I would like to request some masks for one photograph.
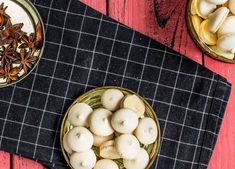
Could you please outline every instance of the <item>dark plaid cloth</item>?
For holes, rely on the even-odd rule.
[[[37,67],[29,77],[16,85],[0,89],[0,149],[6,151],[17,154],[37,160],[46,166],[61,169],[67,168],[61,150],[59,136],[61,120],[68,107],[78,96],[95,87],[107,85],[122,86],[136,91],[150,103],[156,112],[160,122],[162,136],[159,154],[151,169],[206,169],[215,144],[230,92],[230,85],[225,79],[166,47],[140,34],[84,5],[77,0],[34,0],[35,5],[39,11],[44,21],[46,32],[46,45],[43,57]]]

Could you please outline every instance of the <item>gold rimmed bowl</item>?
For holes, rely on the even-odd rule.
[[[145,117],[149,117],[151,118],[156,122],[158,131],[158,137],[155,143],[146,146],[142,145],[140,146],[143,148],[148,152],[150,159],[150,161],[146,169],[149,169],[153,163],[157,155],[159,149],[160,143],[160,128],[157,116],[153,109],[146,100],[134,92],[128,89],[119,87],[109,86],[105,86],[107,87],[99,87],[85,93],[76,99],[68,109],[64,117],[61,125],[60,138],[61,146],[64,157],[70,168],[74,168],[70,165],[70,156],[65,150],[63,146],[63,138],[66,133],[74,127],[69,123],[68,118],[68,113],[72,106],[76,104],[77,103],[85,103],[89,105],[94,109],[102,107],[101,102],[101,96],[105,90],[110,89],[118,89],[123,92],[124,95],[134,94],[136,95],[144,102],[146,110],[144,115]],[[116,162],[119,167],[119,169],[125,169],[123,165],[122,159],[118,159],[116,160],[112,160]],[[96,155],[98,160],[102,158],[99,155],[99,148],[98,148],[94,146],[92,148],[94,151]]]
[[[0,88],[6,87],[14,84],[24,79],[31,73],[38,63],[42,55],[44,49],[45,43],[45,34],[43,22],[41,17],[37,10],[32,3],[28,0],[0,0],[0,6],[3,2],[3,9],[7,7],[5,11],[4,18],[1,14],[0,22],[1,20],[0,27],[0,31],[6,30],[5,29],[9,19],[13,26],[15,25],[24,24],[21,28],[22,33],[18,36],[20,37],[24,34],[26,38],[22,38],[17,40],[18,44],[14,53],[14,59],[10,59],[6,60],[2,64],[2,54],[9,44],[4,44],[0,46],[0,76]],[[30,62],[31,66],[27,67],[28,68],[23,69],[23,65],[21,64],[22,60],[20,52],[21,48],[19,46],[28,41],[26,36],[30,37],[29,36],[32,32],[34,35],[35,46],[35,49],[29,50],[31,48],[23,47],[26,52],[31,52],[30,57],[33,57]],[[10,72],[12,77],[14,72],[14,77],[9,79],[8,73],[6,76],[6,72]],[[2,38],[4,34],[0,33],[0,38]],[[13,44],[11,41],[11,47]],[[26,54],[24,55],[26,59]]]
[[[201,50],[207,54],[211,57],[218,60],[229,63],[235,63],[235,53],[232,59],[231,57],[231,53],[222,52],[217,50],[216,50],[215,46],[211,46],[206,43],[200,35],[200,27],[201,21],[205,20],[196,14],[195,6],[197,2],[197,0],[188,0],[187,3],[186,20],[188,29],[191,36],[193,40]],[[226,58],[226,54],[228,56],[229,54],[229,59],[227,56]]]

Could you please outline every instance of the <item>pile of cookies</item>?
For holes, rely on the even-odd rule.
[[[199,36],[203,41],[205,43],[210,46],[213,50],[222,56],[229,59],[234,59],[235,53],[235,0],[193,0],[191,8],[192,20],[195,30]]]
[[[119,169],[119,167],[115,160],[122,159],[122,163],[126,169],[144,169],[148,166],[150,159],[148,152],[143,147],[154,143],[158,137],[158,131],[156,122],[151,118],[145,116],[145,104],[137,95],[124,95],[119,89],[106,89],[101,96],[101,102],[102,106],[93,110],[87,103],[76,103],[69,109],[68,116],[68,120],[73,127],[73,128],[66,133],[63,138],[63,146],[66,152],[69,154],[71,166],[75,169]],[[99,151],[95,153],[93,149],[98,149]]]

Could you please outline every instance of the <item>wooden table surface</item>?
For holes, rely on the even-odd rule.
[[[185,9],[187,0],[158,0],[157,7],[158,7],[157,18],[155,17],[154,0],[80,0],[88,5],[111,17],[148,36],[176,50],[217,73],[227,78],[231,84],[235,85],[235,65],[223,63],[210,58],[202,53],[196,46],[191,39],[187,31],[185,20]],[[220,132],[216,146],[209,164],[209,169],[235,169],[235,123],[232,121],[235,120],[235,90],[232,86],[232,91]],[[0,152],[0,169],[43,169],[43,166],[33,161],[14,155],[4,152]]]

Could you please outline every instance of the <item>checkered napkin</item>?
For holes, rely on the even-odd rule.
[[[6,151],[37,160],[50,168],[63,169],[67,167],[60,148],[59,132],[62,118],[68,107],[78,96],[95,87],[108,85],[121,86],[135,91],[145,98],[153,107],[159,119],[162,135],[159,153],[151,169],[203,169],[207,167],[210,158],[216,141],[230,92],[230,85],[225,79],[166,47],[141,34],[134,31],[86,6],[77,0],[34,0],[34,4],[39,11],[44,21],[46,32],[46,44],[43,56],[39,64],[30,76],[21,82],[10,87],[0,89],[0,149]]]

